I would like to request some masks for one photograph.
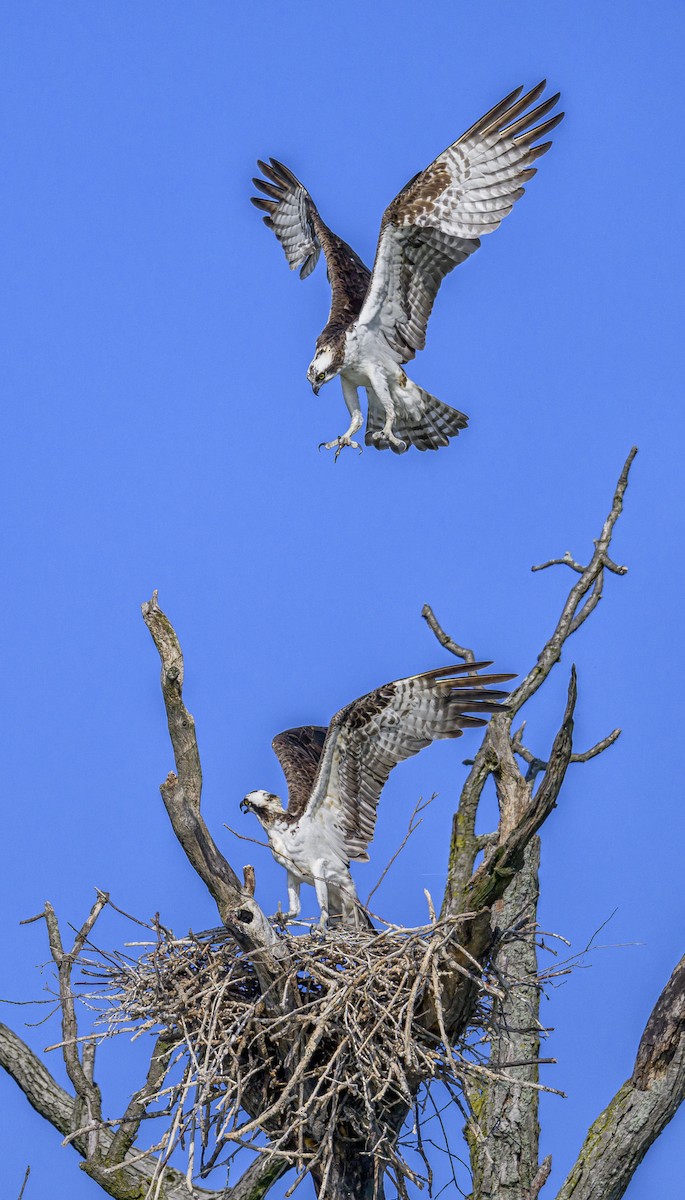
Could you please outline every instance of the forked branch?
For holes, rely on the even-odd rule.
[[[618,566],[610,557],[609,551],[616,523],[621,514],[630,471],[637,449],[633,446],[624,464],[613,495],[611,506],[587,566],[581,566],[568,552],[560,559],[551,560],[537,569],[559,562],[572,568],[580,576],[568,593],[553,633],[546,641],[534,665],[508,699],[508,717],[497,717],[491,721],[463,787],[458,807],[453,819],[446,891],[443,903],[443,915],[464,911],[470,904],[469,886],[480,844],[475,832],[477,809],[489,775],[501,776],[498,790],[501,808],[503,774],[508,773],[509,808],[515,810],[525,808],[525,789],[548,763],[524,751],[520,739],[514,741],[513,750],[532,766],[525,779],[512,764],[513,754],[504,746],[503,731],[509,730],[512,718],[542,685],[561,656],[563,647],[570,636],[577,631],[595,608],[602,594],[605,570],[623,576],[628,568]],[[466,661],[473,661],[473,651],[457,644],[443,629],[429,606],[425,605],[422,614],[442,646]],[[592,749],[578,756],[576,761],[582,762],[609,747],[618,736],[617,730]]]
[[[560,560],[552,560],[533,569],[539,570],[556,562],[566,563],[579,574],[579,579],[570,590],[554,631],[544,646],[535,665],[512,693],[509,700],[511,710],[514,715],[538,689],[547,677],[555,663],[559,661],[564,643],[574,633],[578,630],[598,604],[602,594],[605,570],[620,575],[626,574],[628,568],[617,566],[609,556],[609,549],[616,523],[621,515],[631,467],[637,452],[637,447],[632,447],[620,474],[609,511],[599,536],[594,543],[594,551],[587,566],[583,567],[567,554]]]

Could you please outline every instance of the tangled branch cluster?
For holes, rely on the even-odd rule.
[[[178,940],[159,926],[156,939],[137,960],[120,953],[81,966],[85,975],[98,978],[101,995],[107,999],[106,1034],[160,1032],[159,1046],[170,1066],[153,1097],[170,1117],[163,1142],[154,1147],[161,1169],[180,1142],[189,1149],[188,1179],[228,1161],[236,1147],[248,1146],[264,1154],[286,1156],[298,1169],[297,1183],[312,1169],[323,1179],[334,1155],[334,1131],[342,1129],[371,1147],[379,1175],[390,1167],[396,1179],[419,1179],[396,1147],[398,1130],[392,1116],[414,1106],[418,1086],[436,1080],[457,1086],[469,1070],[484,1070],[485,1057],[467,1036],[454,1045],[446,1034],[449,1000],[444,984],[457,974],[469,977],[478,996],[473,1022],[482,1030],[499,989],[458,944],[459,917],[408,930],[391,927],[376,935],[337,929],[323,942],[315,936],[283,934],[283,971],[268,995],[262,995],[254,966],[222,928]]]

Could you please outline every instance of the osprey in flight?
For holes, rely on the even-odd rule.
[[[515,678],[511,674],[481,675],[474,673],[492,663],[458,664],[389,683],[346,706],[333,717],[328,728],[308,726],[286,730],[275,737],[272,745],[282,767],[288,785],[288,806],[285,810],[279,797],[264,790],[251,791],[240,804],[242,811],[252,811],[265,829],[274,858],[287,870],[289,907],[286,919],[295,919],[300,911],[300,887],[303,882],[314,886],[320,909],[320,926],[325,928],[330,914],[341,914],[357,925],[361,916],[371,925],[359,901],[349,868],[350,860],[368,861],[367,846],[373,837],[379,797],[393,767],[438,739],[460,737],[464,729],[487,724],[480,714],[498,711],[506,692],[489,687]]]
[[[257,163],[265,178],[252,181],[268,198],[252,197],[252,202],[265,213],[264,221],[280,241],[291,269],[299,266],[301,279],[312,273],[323,248],[332,292],[331,310],[307,373],[315,394],[338,373],[351,421],[344,434],[322,445],[338,454],[344,446],[361,447],[352,439],[363,423],[357,387],[366,387],[368,406],[365,444],[402,453],[412,444],[420,450],[440,448],[467,425],[467,416],[437,399],[410,380],[402,368],[425,344],[427,322],[442,279],[480,246],[480,237],[495,230],[525,190],[523,186],[537,172],[534,164],[552,144],[539,141],[562,120],[563,112],[542,121],[558,101],[559,93],[534,106],[544,90],[545,80],[523,96],[519,87],[497,104],[402,189],[383,214],[373,271],[369,271],[357,254],[324,223],[309,193],[288,168],[274,159]]]

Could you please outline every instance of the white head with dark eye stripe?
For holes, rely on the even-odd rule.
[[[307,378],[312,386],[314,393],[318,394],[321,387],[338,373],[340,364],[338,363],[331,347],[323,347],[317,351],[307,370]]]
[[[263,826],[266,827],[284,813],[282,801],[277,795],[263,790],[256,790],[249,793],[240,803],[240,809],[244,812],[253,812]]]

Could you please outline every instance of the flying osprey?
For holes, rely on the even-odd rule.
[[[487,724],[480,714],[498,711],[505,692],[489,687],[515,678],[509,674],[479,676],[474,672],[492,663],[458,664],[388,683],[348,705],[334,716],[328,728],[308,726],[286,730],[275,737],[272,745],[282,767],[288,785],[288,806],[285,810],[279,797],[263,790],[251,791],[240,804],[241,810],[254,812],[266,832],[274,858],[287,870],[289,907],[286,919],[295,919],[300,911],[300,886],[304,882],[314,886],[320,909],[320,926],[325,928],[330,912],[358,922],[361,915],[371,925],[359,902],[349,868],[350,860],[368,861],[367,846],[373,837],[379,797],[391,770],[399,762],[414,755],[436,739],[460,737],[464,729]]]
[[[352,439],[363,423],[357,388],[364,385],[369,401],[365,444],[402,453],[411,444],[422,450],[442,447],[467,424],[467,417],[421,389],[401,369],[425,344],[427,322],[442,279],[480,246],[480,237],[495,230],[525,190],[523,186],[537,171],[532,164],[548,150],[552,142],[538,142],[562,120],[562,112],[536,125],[557,104],[559,93],[532,108],[544,90],[545,80],[523,96],[519,87],[497,104],[402,189],[383,214],[373,271],[369,271],[354,251],[324,224],[309,193],[288,168],[274,159],[257,163],[265,178],[252,181],[269,198],[253,197],[252,202],[266,213],[264,221],[280,241],[291,269],[299,266],[301,279],[312,273],[323,248],[332,292],[329,320],[316,342],[316,353],[306,373],[316,395],[322,385],[338,374],[351,420],[345,433],[322,446],[335,450],[336,460],[343,446],[361,447]]]

